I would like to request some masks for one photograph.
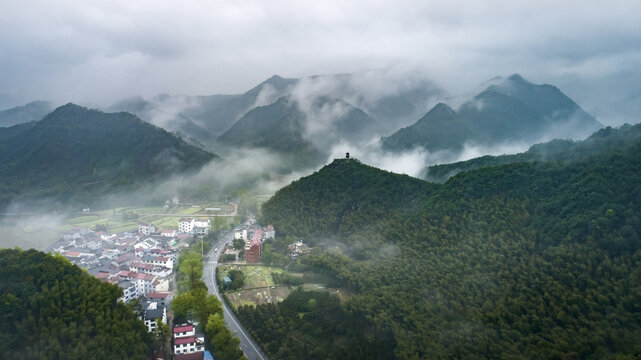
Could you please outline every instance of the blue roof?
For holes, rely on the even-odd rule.
[[[223,280],[225,283],[230,282],[232,282],[232,280],[227,276],[226,275],[223,279]]]
[[[211,353],[210,352],[206,350],[204,353],[203,360],[215,360]]]

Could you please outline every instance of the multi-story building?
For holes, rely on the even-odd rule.
[[[174,327],[173,331],[174,337],[174,355],[187,354],[198,352],[204,352],[204,336],[201,334],[196,334],[193,324],[182,324]]]
[[[152,224],[144,222],[138,224],[138,231],[140,234],[149,235],[156,232],[155,226]]]
[[[263,233],[261,229],[256,229],[253,233],[250,241],[246,242],[244,252],[244,256],[247,263],[257,263],[260,261],[261,249],[262,249]]]
[[[143,319],[145,324],[148,328],[148,331],[151,332],[155,330],[158,325],[158,320],[162,321],[163,323],[167,323],[166,308],[156,302],[145,302],[143,305]]]

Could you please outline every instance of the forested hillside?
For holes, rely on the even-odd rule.
[[[0,193],[0,208],[13,199],[31,200],[43,197],[52,197],[62,202],[86,204],[102,195],[158,180],[175,173],[196,170],[216,156],[187,144],[164,130],[147,123],[128,113],[114,113],[110,114],[88,109],[72,104],[68,104],[58,108],[39,122],[22,124],[0,131]]]
[[[6,359],[148,359],[151,354],[151,338],[144,323],[137,319],[131,307],[116,300],[123,294],[118,286],[102,282],[88,274],[62,257],[56,257],[33,250],[24,251],[4,249],[0,251],[0,354]]]
[[[391,328],[393,356],[400,359],[464,358],[469,359],[519,358],[542,359],[631,359],[641,356],[641,261],[641,142],[640,138],[598,151],[579,159],[557,162],[517,163],[478,169],[455,176],[441,186],[373,169],[354,160],[338,160],[318,172],[283,188],[263,206],[262,222],[275,224],[280,236],[293,235],[317,245],[310,256],[302,258],[299,265],[333,279],[334,286],[350,287],[357,294],[341,307],[350,314],[367,314],[378,329]],[[266,334],[267,310],[244,307],[241,321],[261,313],[262,323],[250,326],[262,342]],[[333,358],[316,349],[323,346],[330,355],[334,345],[315,343],[302,348],[290,358]],[[300,328],[280,322],[279,330],[285,339],[299,338]],[[307,326],[312,330],[329,315],[320,315]],[[371,333],[366,336],[370,342],[377,338]],[[278,311],[272,323],[279,323]],[[349,321],[347,316],[335,322]]]
[[[547,142],[534,145],[525,152],[512,155],[493,156],[489,155],[455,163],[435,165],[426,168],[424,178],[429,181],[438,182],[444,182],[450,177],[462,171],[467,171],[483,167],[501,165],[520,162],[568,162],[583,159],[608,150],[630,144],[638,139],[641,135],[641,124],[631,125],[626,124],[618,128],[608,127],[601,129],[582,141],[575,141],[564,139],[557,139]]]

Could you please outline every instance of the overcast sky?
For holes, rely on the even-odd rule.
[[[244,1],[184,0],[180,1],[0,0],[0,103],[21,102],[38,99],[104,105],[126,96],[139,95],[147,97],[160,93],[193,95],[242,92],[274,74],[289,77],[395,68],[422,72],[451,94],[461,94],[493,76],[518,72],[531,82],[556,84],[587,110],[602,116],[615,116],[611,109],[624,98],[641,105],[641,1],[416,1],[404,0]]]

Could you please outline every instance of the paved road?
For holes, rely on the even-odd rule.
[[[240,341],[240,346],[242,351],[249,360],[268,360],[267,356],[262,352],[258,345],[244,328],[222,299],[215,279],[215,273],[219,254],[225,244],[231,242],[233,238],[233,232],[225,235],[217,242],[213,246],[209,254],[209,258],[204,267],[204,273],[205,281],[210,293],[216,295],[223,305],[224,319],[230,330],[236,334]]]

